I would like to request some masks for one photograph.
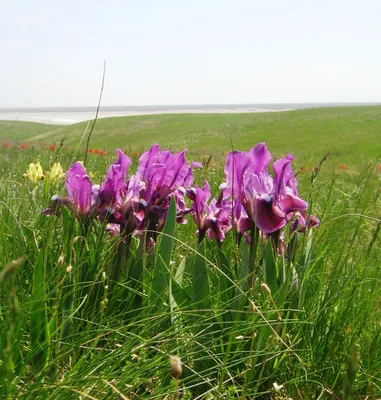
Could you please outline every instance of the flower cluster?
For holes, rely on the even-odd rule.
[[[96,154],[100,156],[104,156],[106,153],[102,150],[94,149],[90,148],[88,151],[89,154]]]
[[[75,212],[78,219],[85,220],[98,216],[100,220],[108,223],[110,232],[118,232],[126,235],[140,233],[144,231],[157,232],[163,228],[168,211],[171,197],[174,196],[176,203],[178,217],[177,222],[184,223],[187,211],[185,203],[185,193],[191,186],[193,179],[193,168],[202,166],[198,163],[187,164],[185,156],[187,152],[174,153],[167,151],[161,151],[158,145],[154,143],[150,150],[141,155],[136,172],[127,179],[127,173],[131,163],[130,158],[117,148],[118,159],[110,165],[105,179],[101,185],[92,184],[86,171],[81,163],[76,162],[66,174],[66,181],[67,197],[54,196],[52,208],[44,210],[44,214],[58,213],[60,205],[64,205]]]
[[[225,170],[226,181],[220,186],[221,193],[218,199],[213,199],[208,203],[210,196],[210,187],[207,181],[202,189],[197,187],[187,193],[194,202],[190,212],[198,227],[198,233],[201,240],[205,234],[222,242],[227,231],[232,228],[241,234],[257,229],[267,236],[280,231],[292,219],[291,229],[302,233],[308,228],[316,226],[320,223],[316,217],[307,215],[308,203],[299,197],[296,179],[292,167],[293,156],[289,154],[284,158],[276,160],[272,166],[274,174],[270,174],[268,170],[272,158],[264,143],[259,143],[248,152],[231,151],[227,156]]]
[[[30,163],[28,169],[23,175],[24,178],[34,183],[45,179],[45,176],[41,165],[40,162],[36,162],[38,163]]]
[[[202,188],[196,186],[187,191],[187,196],[194,202],[189,210],[198,228],[197,233],[199,237],[199,241],[202,241],[206,234],[211,239],[215,239],[219,242],[223,241],[226,233],[231,227],[231,202],[226,201],[225,191],[222,191],[218,199],[214,198],[209,202],[211,196],[210,185],[206,180]]]
[[[178,223],[187,223],[185,218],[188,213],[197,224],[197,232],[200,242],[206,237],[222,242],[230,228],[246,236],[248,231],[259,230],[266,236],[279,235],[282,228],[290,221],[292,231],[302,232],[320,223],[316,217],[307,215],[308,203],[299,197],[296,180],[292,167],[293,156],[289,154],[284,158],[276,160],[272,165],[273,175],[269,174],[269,165],[272,158],[264,143],[259,143],[248,152],[231,152],[227,155],[225,171],[225,181],[220,187],[219,197],[211,199],[210,184],[206,180],[202,188],[193,184],[193,169],[202,166],[195,162],[188,165],[186,161],[186,151],[175,153],[160,150],[159,145],[155,144],[149,150],[140,156],[136,172],[127,179],[127,174],[132,160],[118,148],[118,159],[110,165],[104,181],[99,185],[94,185],[82,164],[78,161],[67,171],[66,178],[67,197],[54,196],[52,208],[45,210],[45,214],[58,213],[60,205],[65,205],[75,213],[78,219],[85,220],[96,217],[107,224],[110,232],[127,235],[148,232],[150,241],[155,238],[155,232],[159,232],[164,226],[169,208],[171,197],[175,199]],[[187,207],[187,197],[192,203]]]
[[[60,181],[65,178],[66,175],[65,174],[60,163],[56,162],[56,164],[55,162],[48,173],[47,171],[47,177],[50,182],[55,183],[59,182]]]
[[[275,175],[270,175],[268,171],[269,164],[272,158],[264,143],[259,143],[249,152],[232,152],[228,154],[225,171],[226,179],[226,186],[233,201],[236,213],[239,230],[243,233],[251,229],[255,226],[267,234],[280,230],[294,217],[295,211],[304,215],[309,205],[299,197],[296,178],[292,169],[293,156],[289,154],[284,158],[276,160],[272,166]]]
[[[54,163],[49,171],[44,174],[41,164],[39,162],[35,163],[30,163],[27,171],[23,175],[24,178],[34,183],[47,179],[52,183],[57,183],[65,178],[65,174],[60,163]]]

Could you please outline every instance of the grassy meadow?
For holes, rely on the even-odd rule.
[[[188,215],[186,224],[176,224],[176,210],[172,201],[162,232],[154,235],[156,244],[148,249],[146,237],[115,237],[106,232],[106,223],[95,218],[85,223],[64,207],[59,217],[42,215],[54,195],[66,196],[64,176],[54,179],[47,173],[57,161],[66,172],[77,159],[83,161],[88,123],[58,126],[21,122],[0,121],[0,318],[0,398],[9,399],[343,399],[381,399],[381,218],[381,172],[379,166],[381,151],[381,106],[314,109],[275,113],[243,114],[200,114],[123,117],[97,120],[85,166],[92,183],[99,184],[104,180],[109,164],[116,159],[115,148],[120,147],[132,160],[128,177],[135,171],[141,153],[157,142],[164,149],[179,151],[188,148],[187,161],[201,161],[205,167],[194,171],[194,183],[201,186],[207,178],[216,197],[224,176],[225,156],[232,149],[247,151],[263,140],[275,158],[291,153],[295,156],[294,170],[299,183],[299,195],[309,203],[309,211],[320,219],[320,225],[303,233],[284,228],[285,252],[278,252],[272,240],[264,235],[252,236],[249,244],[230,230],[222,243],[207,238],[200,243],[196,234],[197,227]],[[33,181],[23,177],[30,163],[42,165],[44,179]]]
[[[364,161],[375,160],[381,155],[381,146],[379,142],[379,134],[381,126],[381,106],[366,106],[362,107],[346,107],[324,108],[271,113],[231,114],[188,114],[156,115],[108,118],[98,120],[91,141],[91,147],[113,151],[117,146],[139,152],[145,150],[152,142],[157,142],[164,148],[179,150],[186,148],[193,154],[212,155],[218,158],[224,158],[226,153],[231,150],[231,138],[236,150],[247,150],[260,141],[265,141],[275,155],[280,155],[290,152],[294,154],[298,163],[312,163],[328,152],[343,164],[356,165]],[[65,137],[65,145],[76,148],[86,129],[91,130],[87,122],[66,126],[56,126],[18,121],[14,122],[0,121],[0,140],[14,139],[36,145],[58,143]]]

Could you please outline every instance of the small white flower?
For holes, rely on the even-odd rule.
[[[273,385],[275,392],[278,393],[283,389],[284,389],[284,386],[282,385],[278,385],[277,382],[274,382]]]

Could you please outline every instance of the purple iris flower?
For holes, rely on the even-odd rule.
[[[226,233],[231,229],[231,213],[232,209],[231,206],[231,202],[228,202],[222,199],[222,195],[217,199],[213,198],[208,207],[209,215],[209,222],[210,228],[206,231],[210,240],[215,239],[219,242],[222,242],[225,238]]]
[[[218,200],[214,198],[209,202],[211,195],[209,182],[205,180],[203,188],[196,186],[187,190],[187,195],[193,202],[190,210],[190,214],[193,218],[198,228],[197,233],[199,237],[199,242],[201,242],[206,235],[211,239],[217,239],[220,243],[224,240],[226,232],[231,228],[231,205],[226,201],[222,192]]]
[[[149,150],[141,155],[136,173],[136,177],[143,183],[140,192],[140,201],[145,201],[145,222],[149,222],[149,229],[159,230],[163,227],[169,207],[171,195],[175,198],[177,208],[178,222],[185,222],[184,215],[189,211],[186,209],[184,196],[186,189],[192,184],[193,178],[193,169],[202,165],[198,163],[187,164],[186,159],[186,150],[178,153],[173,153],[170,151],[161,151],[158,144],[153,144]]]
[[[126,177],[128,169],[131,164],[130,158],[119,149],[115,149],[118,155],[118,159],[109,166],[104,182],[100,185],[99,192],[99,216],[102,222],[105,218],[109,224],[115,224],[126,225],[126,219],[124,214],[121,209],[123,204],[123,200],[128,192],[128,185],[126,182]]]
[[[118,160],[112,163],[109,167],[105,180],[102,184],[99,191],[99,195],[102,203],[108,205],[115,204],[120,205],[122,196],[127,187],[125,182],[128,169],[131,164],[131,159],[119,149],[115,149],[118,155]]]
[[[97,185],[92,185],[89,177],[83,165],[79,162],[75,162],[71,168],[66,173],[66,185],[67,197],[63,197],[56,195],[52,197],[52,206],[44,210],[43,209],[43,214],[48,215],[54,214],[58,216],[60,213],[61,206],[64,205],[74,212],[78,219],[88,218],[96,215],[96,211],[98,202],[99,186]]]
[[[186,222],[184,216],[188,211],[185,204],[184,195],[186,191],[185,187],[191,185],[193,178],[193,168],[202,166],[198,163],[186,164],[185,151],[177,153],[169,151],[161,151],[158,145],[154,143],[150,150],[141,155],[136,173],[126,181],[126,173],[132,161],[118,148],[118,160],[110,166],[105,180],[100,187],[99,196],[101,208],[100,215],[101,219],[106,218],[108,223],[116,223],[121,225],[121,231],[134,234],[146,230],[160,231],[164,225],[168,211],[171,197],[175,197],[178,216],[177,221],[182,223]]]
[[[106,232],[109,232],[110,236],[113,237],[118,237],[120,234],[120,225],[118,224],[112,223],[108,223],[106,227]]]
[[[242,233],[256,226],[265,233],[275,232],[283,227],[292,217],[294,212],[307,210],[308,204],[298,196],[297,183],[291,165],[293,159],[292,154],[283,159],[278,160],[273,163],[274,177],[268,174],[268,167],[272,158],[264,143],[259,143],[248,152],[230,152],[227,157],[225,172],[227,187],[234,202],[234,206],[237,214],[241,214],[237,223]],[[241,203],[243,210],[236,204]]]
[[[169,151],[161,151],[158,144],[153,144],[150,150],[142,154],[140,158],[136,174],[142,181],[146,182],[147,186],[144,195],[146,201],[151,202],[162,201],[167,195],[180,187],[190,186],[193,180],[192,169],[201,166],[199,163],[192,163],[189,167],[186,162],[186,150],[178,153],[172,153]]]
[[[318,226],[320,223],[319,219],[315,216],[313,215],[309,215],[304,211],[300,211],[302,212],[296,212],[295,215],[296,219],[292,222],[291,227],[291,231],[296,231],[300,233],[305,233],[307,230]]]
[[[87,214],[90,209],[91,205],[92,195],[92,185],[89,177],[86,171],[83,166],[80,162],[75,162],[71,168],[67,171],[66,176],[66,187],[68,198],[72,204],[74,209],[83,215]]]

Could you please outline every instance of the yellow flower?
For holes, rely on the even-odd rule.
[[[47,172],[47,177],[51,183],[56,183],[65,178],[66,175],[65,174],[60,163],[54,163],[49,172]]]
[[[36,162],[38,163],[30,163],[29,167],[26,173],[23,174],[23,177],[31,181],[32,182],[36,183],[41,180],[44,180],[45,178],[40,162]]]

